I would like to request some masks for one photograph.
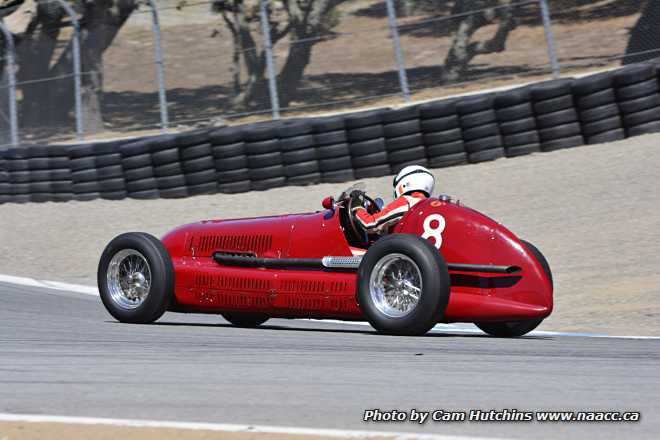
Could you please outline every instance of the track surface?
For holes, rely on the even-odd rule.
[[[422,431],[446,434],[525,438],[621,438],[654,438],[660,430],[660,377],[658,373],[660,340],[603,339],[574,337],[533,337],[511,340],[486,337],[433,334],[419,338],[377,336],[369,327],[306,321],[273,320],[260,329],[238,329],[225,324],[221,317],[167,314],[155,325],[121,325],[108,316],[97,297],[0,283],[0,412],[191,421],[394,431]],[[428,423],[422,427],[411,424],[364,423],[361,419],[365,408],[396,409],[553,409],[642,411],[642,421],[636,424]]]

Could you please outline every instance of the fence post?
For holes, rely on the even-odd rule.
[[[270,28],[267,9],[268,5],[268,0],[260,0],[260,17],[263,42],[266,53],[267,74],[268,76],[270,100],[271,101],[272,117],[276,120],[280,118],[280,113],[279,100],[276,81],[276,77],[274,71],[272,47],[270,32]]]
[[[403,56],[400,43],[394,0],[386,0],[388,19],[390,30],[390,34],[392,39],[394,50],[395,59],[397,67],[400,85],[405,102],[410,102],[410,94]]]
[[[551,21],[550,12],[547,0],[539,0],[540,9],[544,28],[548,54],[551,65],[553,77],[556,79],[560,77],[560,66],[555,48],[554,37],[551,25]]]
[[[162,55],[161,34],[159,20],[159,12],[155,0],[148,0],[151,9],[152,19],[152,29],[154,41],[154,46],[156,70],[158,84],[161,125],[162,130],[165,131],[169,128],[169,119],[167,103],[164,67]]]
[[[82,140],[84,136],[84,128],[82,104],[81,85],[81,69],[80,46],[80,28],[76,13],[70,5],[64,0],[55,0],[64,10],[69,17],[73,26],[74,32],[72,43],[73,57],[75,108],[76,130],[76,136],[78,140]]]
[[[19,143],[18,128],[18,122],[16,96],[16,79],[15,46],[13,36],[2,20],[0,20],[0,28],[4,35],[6,56],[7,61],[5,66],[5,70],[7,74],[9,86],[10,139],[12,146],[16,147]]]

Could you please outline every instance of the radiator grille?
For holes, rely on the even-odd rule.
[[[238,291],[242,292],[249,291],[254,291],[261,292],[271,290],[271,284],[270,280],[257,278],[225,276],[199,275],[195,275],[195,286],[205,288],[216,289],[226,291]]]
[[[260,254],[270,249],[272,245],[272,235],[201,235],[194,237],[191,241],[191,252],[193,249],[198,253],[209,253],[216,250],[241,251],[248,251]]]

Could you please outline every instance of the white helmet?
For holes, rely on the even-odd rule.
[[[423,192],[429,197],[432,195],[435,184],[435,178],[427,168],[417,165],[404,167],[396,176],[393,182],[395,199],[396,198],[412,192]]]

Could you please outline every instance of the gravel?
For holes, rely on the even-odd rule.
[[[541,330],[592,331],[613,334],[660,335],[660,207],[660,135],[647,135],[614,143],[576,148],[486,163],[434,170],[437,180],[437,191],[448,194],[500,221],[521,237],[536,244],[548,258],[555,276],[555,310],[542,326]],[[176,200],[136,200],[0,205],[0,273],[44,279],[94,285],[98,258],[107,242],[120,232],[143,231],[159,236],[178,225],[203,219],[254,216],[318,210],[323,196],[339,194],[349,183],[284,188],[234,195],[221,194]],[[391,198],[391,176],[365,180],[368,193]]]

